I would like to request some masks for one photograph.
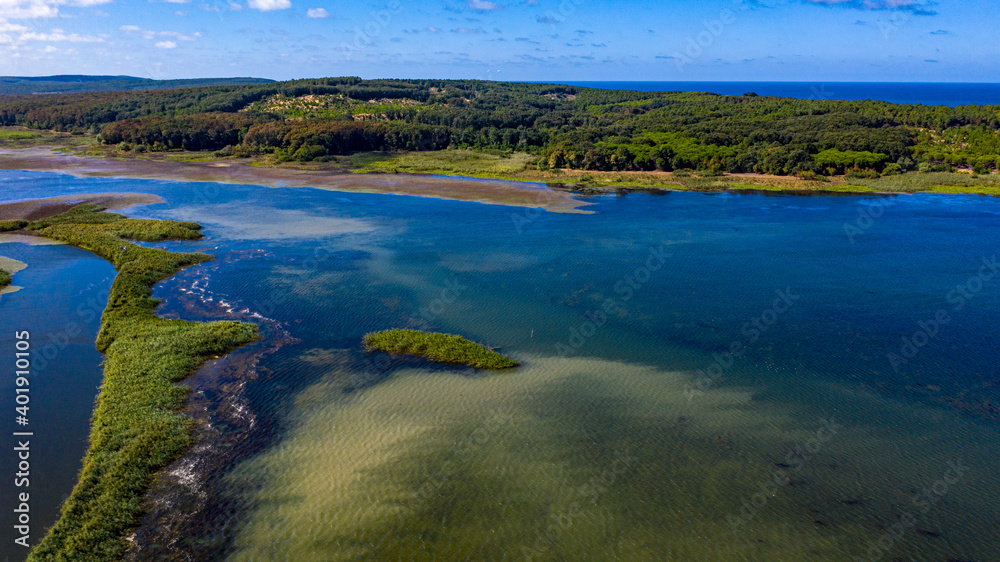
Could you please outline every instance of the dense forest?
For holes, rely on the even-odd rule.
[[[224,155],[274,154],[279,160],[312,161],[357,151],[433,150],[448,148],[471,148],[532,153],[539,168],[571,168],[606,171],[687,169],[778,174],[893,174],[911,170],[969,166],[980,172],[1000,167],[1000,106],[938,106],[904,105],[875,101],[806,100],[759,96],[752,93],[736,96],[695,93],[616,91],[571,86],[462,80],[362,80],[354,76],[256,84],[215,86],[139,92],[111,92],[37,96],[0,96],[0,124],[98,134],[101,142],[140,152],[177,149],[220,151]]]

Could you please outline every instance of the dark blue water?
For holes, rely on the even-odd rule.
[[[656,82],[618,81],[586,81],[582,82],[566,82],[566,84],[595,88],[618,90],[705,92],[728,95],[740,95],[751,92],[764,96],[788,97],[806,99],[851,100],[877,100],[902,104],[944,105],[953,106],[974,104],[987,105],[1000,105],[1000,83],[898,83],[880,82],[864,83],[842,82]]]
[[[268,357],[245,387],[248,407],[274,431],[266,449],[232,466],[216,496],[238,495],[245,509],[225,513],[226,550],[235,559],[423,559],[435,552],[487,560],[528,547],[534,558],[588,560],[671,558],[697,560],[992,559],[1000,526],[1000,439],[996,438],[1000,398],[1000,277],[994,277],[1000,230],[1000,198],[927,194],[886,197],[676,193],[592,197],[591,214],[528,213],[517,208],[402,196],[226,185],[207,198],[203,184],[97,178],[70,180],[55,174],[0,172],[21,198],[70,193],[128,191],[160,194],[168,203],[129,210],[131,216],[201,221],[207,239],[165,246],[210,252],[217,260],[187,270],[156,289],[175,313],[194,319],[202,308],[215,305],[271,318],[299,340]],[[526,364],[521,370],[490,376],[407,361],[380,368],[359,346],[366,331],[414,325],[458,334],[498,347]],[[840,425],[835,438],[817,443],[805,467],[757,499],[776,469],[789,470],[788,452],[812,439],[825,418]],[[912,511],[916,521],[878,550],[888,528]],[[925,511],[926,492],[945,478],[951,482]],[[57,318],[68,314],[67,303],[41,304],[43,312]],[[433,495],[421,491],[445,474]],[[957,476],[949,463],[970,467]]]
[[[87,444],[88,424],[101,380],[101,355],[94,346],[101,316],[115,272],[109,263],[86,251],[63,245],[33,246],[21,243],[0,244],[0,255],[27,263],[28,267],[14,275],[13,285],[23,287],[20,291],[0,296],[0,355],[7,365],[0,383],[0,400],[7,414],[3,420],[4,443],[12,443],[11,432],[34,432],[33,436],[21,438],[30,440],[30,473],[27,487],[13,486],[18,460],[8,446],[0,457],[0,471],[9,477],[0,491],[0,499],[5,507],[1,554],[23,560],[26,550],[14,544],[13,514],[14,499],[22,492],[30,494],[31,544],[37,544],[47,527],[55,522],[62,504],[75,482]],[[15,332],[30,332],[32,360],[27,426],[15,425],[16,382],[13,374]]]

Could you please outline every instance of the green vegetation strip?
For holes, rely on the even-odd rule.
[[[2,220],[0,223],[0,232],[5,232],[19,230],[24,228],[28,226],[29,222],[24,220]]]
[[[506,369],[515,367],[519,364],[511,359],[457,335],[424,332],[413,330],[394,329],[370,333],[364,336],[364,345],[369,351],[377,350],[396,355],[414,355],[449,364],[461,364],[482,369]]]
[[[4,289],[10,285],[12,281],[12,277],[7,271],[0,269],[0,290]]]
[[[154,284],[185,267],[210,260],[211,256],[198,253],[177,253],[135,245],[127,241],[195,240],[202,237],[197,223],[128,219],[119,214],[101,212],[103,208],[84,204],[52,218],[32,223],[27,227],[39,235],[89,250],[112,263],[119,272],[112,286],[97,341],[97,349],[105,354],[104,379],[93,417],[89,448],[77,484],[62,508],[61,517],[31,554],[28,560],[121,560],[129,546],[125,534],[139,522],[143,512],[141,501],[156,472],[177,457],[191,444],[192,421],[177,414],[184,406],[187,389],[174,384],[192,373],[201,363],[254,340],[258,335],[256,325],[238,322],[200,323],[160,318],[155,315],[156,300],[151,297]]]

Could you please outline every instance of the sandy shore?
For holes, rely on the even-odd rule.
[[[349,192],[389,193],[521,207],[542,208],[553,212],[586,213],[582,208],[590,204],[576,199],[572,193],[555,190],[532,183],[405,174],[354,174],[341,169],[312,166],[271,168],[255,167],[238,162],[175,162],[140,159],[109,159],[61,154],[48,147],[35,147],[22,149],[0,149],[0,169],[63,172],[79,177],[117,177],[195,182],[212,182],[280,187],[309,187]]]
[[[6,203],[0,203],[0,220],[22,219],[31,220],[38,220],[62,213],[77,205],[84,204],[96,204],[111,210],[123,209],[137,205],[164,203],[163,199],[156,195],[136,193],[103,193],[99,194],[87,194],[63,196]]]

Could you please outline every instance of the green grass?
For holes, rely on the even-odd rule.
[[[40,134],[30,131],[23,131],[4,128],[0,128],[0,139],[9,140],[23,140],[36,138]]]
[[[36,234],[87,249],[109,261],[118,270],[102,319],[96,347],[105,355],[103,383],[92,420],[90,444],[77,484],[62,508],[60,518],[30,555],[28,560],[121,560],[128,547],[127,532],[139,523],[143,513],[141,501],[157,471],[179,456],[191,443],[192,420],[178,415],[185,402],[187,389],[175,384],[192,373],[201,363],[256,339],[257,326],[238,322],[200,323],[159,318],[154,314],[157,303],[151,296],[154,284],[188,266],[212,259],[201,253],[178,253],[131,244],[126,240],[155,241],[169,239],[192,240],[202,237],[195,223],[129,219],[94,206],[79,206],[61,215],[29,224]]]
[[[354,171],[361,173],[381,172],[386,173],[396,172],[447,175],[459,175],[475,177],[505,178],[524,171],[533,157],[526,153],[515,153],[505,155],[467,150],[444,150],[442,151],[390,153],[362,153],[342,158],[349,165],[356,168]]]
[[[75,135],[50,131],[27,129],[19,127],[0,127],[0,147],[19,148],[26,148],[34,146],[45,146],[60,145],[81,146],[96,143],[96,135]]]
[[[7,287],[11,284],[12,280],[10,273],[4,270],[0,269],[0,290],[1,290]]]
[[[28,226],[29,222],[25,220],[0,220],[0,232],[4,232],[20,230]]]
[[[460,364],[482,369],[504,369],[516,367],[518,363],[513,360],[457,335],[424,332],[413,330],[394,329],[366,334],[363,341],[367,351],[377,350],[394,355],[414,355],[449,364]]]
[[[991,195],[996,196],[1000,195],[1000,183],[994,185],[972,186],[972,187],[949,185],[935,185],[926,190],[926,192],[935,193],[964,194],[974,194]]]
[[[888,192],[920,192],[988,194],[996,195],[1000,193],[1000,175],[993,174],[974,177],[970,174],[941,172],[925,173],[911,173],[899,175],[882,177],[877,179],[853,179],[852,182],[863,185],[877,191]]]

